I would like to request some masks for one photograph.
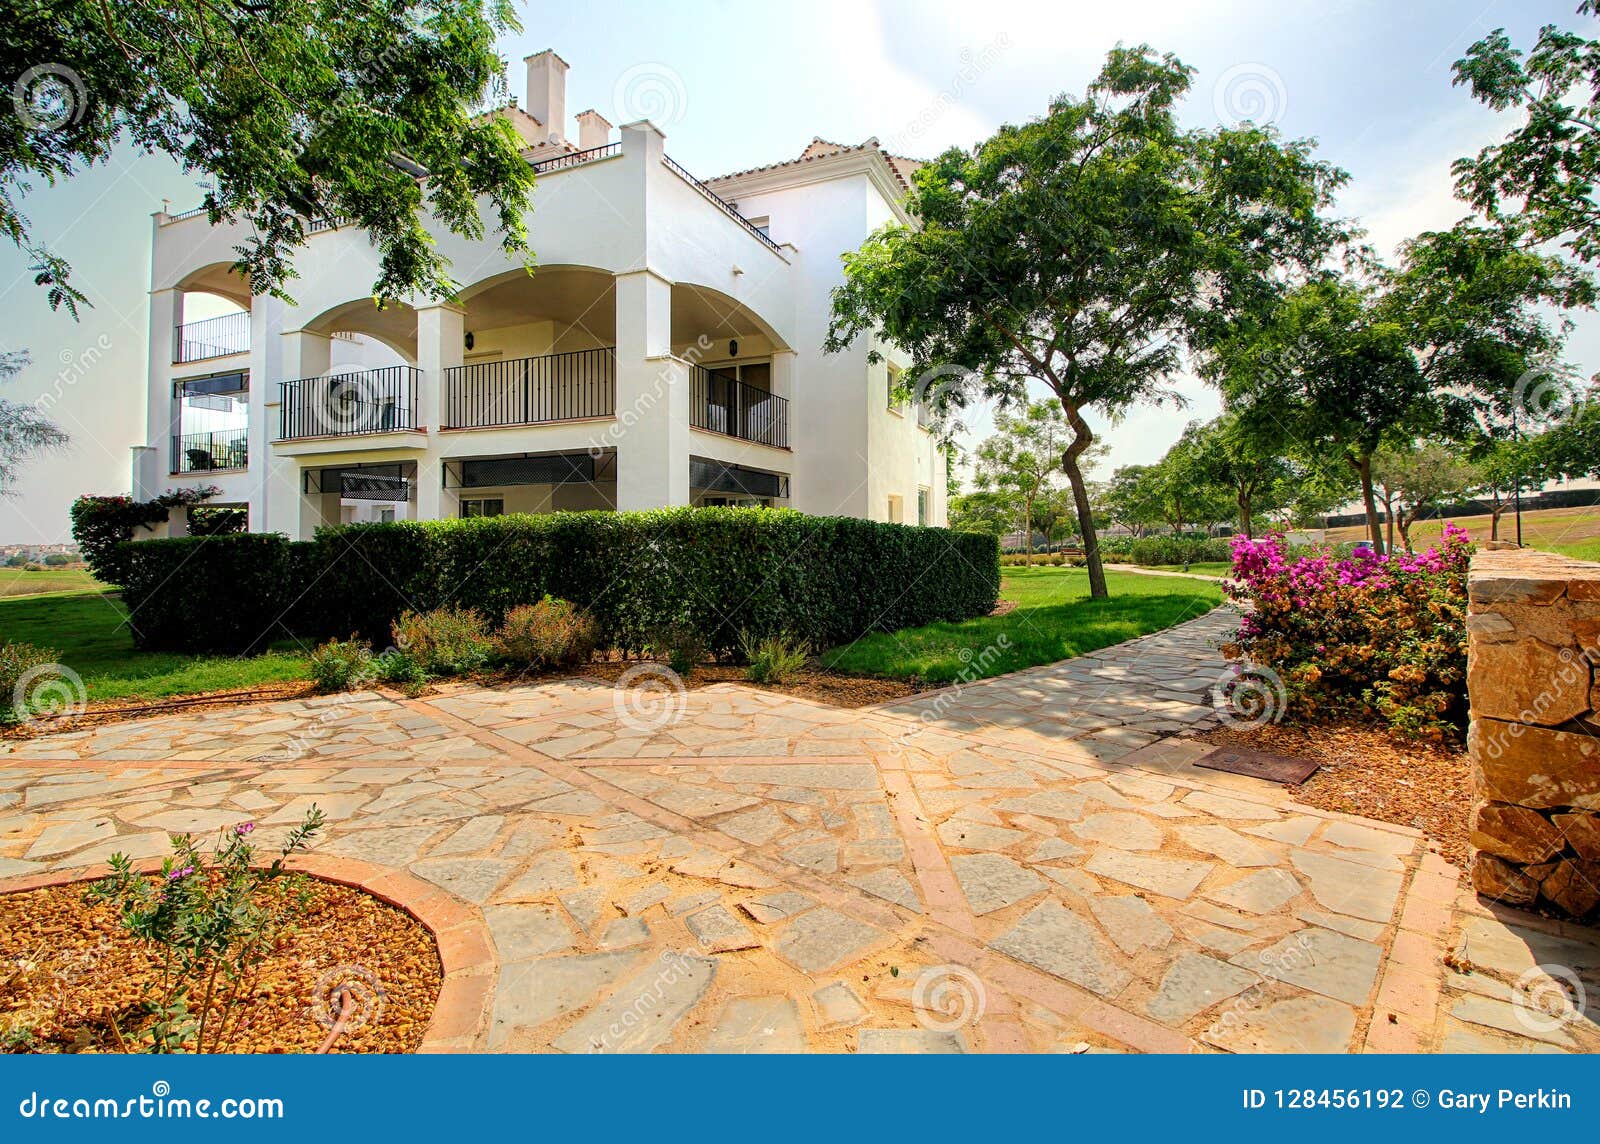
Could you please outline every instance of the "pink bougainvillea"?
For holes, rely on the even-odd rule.
[[[1465,714],[1465,575],[1472,547],[1466,530],[1447,523],[1438,544],[1421,553],[1384,555],[1360,545],[1344,558],[1324,550],[1292,559],[1282,534],[1234,538],[1232,595],[1245,611],[1237,638],[1223,649],[1229,657],[1270,668],[1284,680],[1291,713],[1308,722],[1337,715],[1376,719],[1411,737],[1453,738]]]

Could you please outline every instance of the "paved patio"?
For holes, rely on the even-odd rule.
[[[1273,785],[1192,767],[1203,748],[1182,733],[1213,718],[1208,691],[1224,668],[1213,647],[1230,623],[1222,612],[1088,657],[872,709],[846,710],[730,684],[647,695],[579,679],[504,689],[460,688],[412,702],[368,693],[163,718],[0,746],[0,879],[89,866],[114,853],[161,854],[170,830],[208,831],[251,817],[270,841],[315,802],[331,821],[318,852],[410,872],[481,914],[493,941],[481,984],[483,1021],[469,1021],[445,1047],[498,1050],[623,1051],[1594,1051],[1600,1044],[1595,1018],[1543,1019],[1537,1000],[1558,966],[1600,999],[1600,943],[1593,932],[1479,906],[1417,832],[1299,806]]]

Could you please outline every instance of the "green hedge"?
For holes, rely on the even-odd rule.
[[[290,630],[307,639],[359,634],[386,645],[391,621],[405,609],[428,610],[451,602],[477,608],[497,623],[512,606],[552,595],[579,603],[598,621],[603,645],[637,651],[663,623],[688,622],[718,654],[736,649],[741,632],[793,634],[821,648],[853,639],[866,632],[971,618],[991,611],[999,594],[998,544],[992,536],[789,512],[713,508],[620,513],[564,513],[330,527],[305,544],[257,534],[134,543],[128,599],[136,611],[135,637],[140,647],[241,652]],[[210,622],[211,607],[233,612],[224,622]]]
[[[121,549],[126,571],[123,594],[136,647],[192,652],[240,653],[259,649],[292,633],[285,617],[292,614],[298,588],[307,584],[305,549],[276,534],[238,534],[221,537],[190,537],[124,542]]]
[[[1231,541],[1227,538],[1148,537],[1133,540],[1127,547],[1127,557],[1135,564],[1143,566],[1181,565],[1186,562],[1231,562]]]

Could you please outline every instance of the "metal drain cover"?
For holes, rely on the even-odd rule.
[[[1318,769],[1320,764],[1303,758],[1273,754],[1245,748],[1222,746],[1196,760],[1194,766],[1257,778],[1276,783],[1297,785],[1302,783]]]

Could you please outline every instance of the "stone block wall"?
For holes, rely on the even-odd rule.
[[[1600,670],[1600,565],[1525,549],[1478,552],[1469,574],[1468,683],[1472,719],[1469,747],[1476,799],[1472,822],[1473,881],[1480,894],[1509,904],[1538,908],[1589,921],[1600,921]]]

